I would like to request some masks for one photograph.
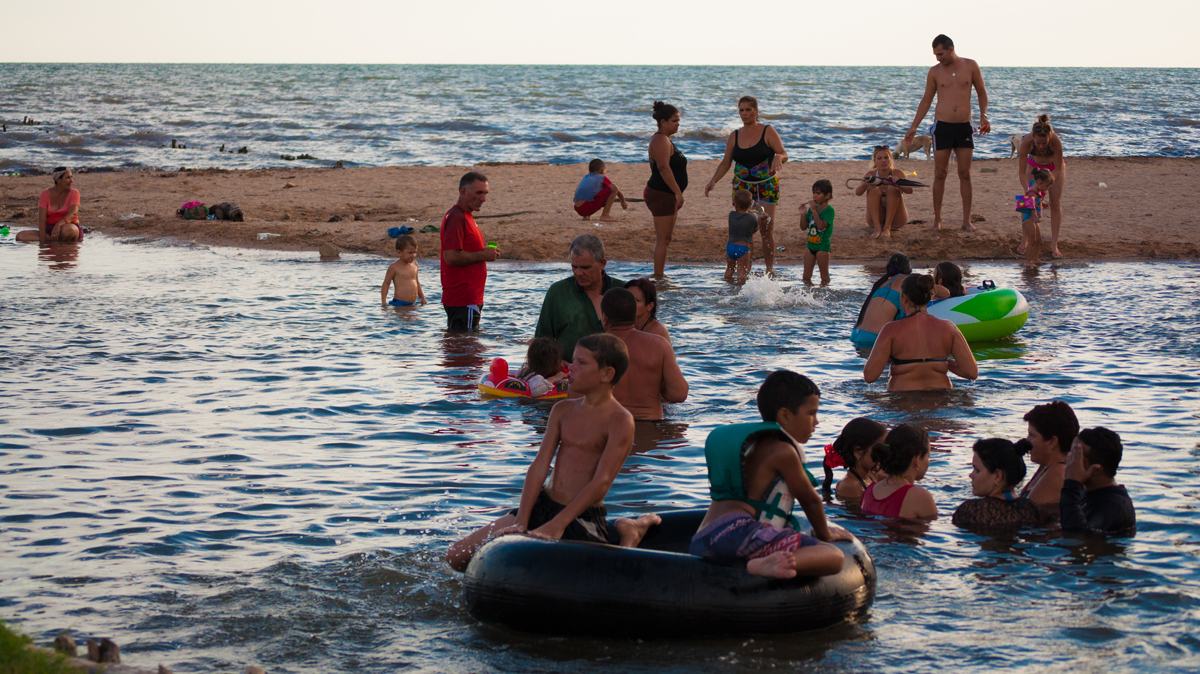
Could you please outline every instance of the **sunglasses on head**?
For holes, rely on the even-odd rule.
[[[888,145],[878,145],[874,146],[873,151],[886,150],[890,149]]]
[[[1044,124],[1036,124],[1031,128],[1035,134],[1043,135],[1048,133],[1051,129],[1050,125]]]

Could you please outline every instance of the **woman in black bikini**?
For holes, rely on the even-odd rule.
[[[974,380],[978,375],[978,367],[970,348],[958,327],[949,321],[930,316],[925,309],[933,294],[934,281],[929,275],[909,275],[901,285],[901,305],[906,317],[886,324],[881,330],[864,367],[864,378],[867,383],[875,382],[886,368],[890,368],[888,391],[953,389],[947,373]]]
[[[654,276],[661,278],[664,272],[668,248],[671,242],[678,212],[684,203],[683,192],[688,184],[685,156],[674,146],[669,137],[679,130],[681,113],[675,106],[656,100],[653,105],[653,117],[656,121],[658,129],[652,137],[649,147],[651,175],[644,192],[644,200],[653,217],[656,235],[654,250]]]
[[[1051,254],[1054,259],[1063,257],[1058,246],[1059,231],[1062,219],[1061,197],[1065,183],[1065,164],[1061,140],[1051,125],[1049,115],[1041,114],[1033,125],[1030,134],[1024,136],[1017,153],[1018,176],[1022,193],[1027,190],[1034,170],[1040,168],[1049,171],[1054,178],[1049,190],[1049,196],[1051,216]],[[1028,241],[1023,240],[1017,250],[1018,254],[1024,254]]]
[[[1027,497],[1035,503],[1056,513],[1065,477],[1065,462],[1071,446],[1080,429],[1078,419],[1070,406],[1062,401],[1053,401],[1047,404],[1036,406],[1024,415],[1028,432],[1027,438],[1031,445],[1030,459],[1039,466],[1034,475],[1021,491],[1021,495]]]
[[[750,192],[756,202],[761,204],[768,217],[767,223],[760,226],[765,266],[768,274],[773,273],[775,246],[773,231],[775,209],[779,199],[778,175],[788,156],[778,132],[772,126],[760,124],[757,98],[744,96],[738,100],[738,112],[744,128],[736,130],[728,137],[724,156],[713,177],[705,187],[704,197],[708,197],[718,181],[734,166],[732,193],[744,189]]]

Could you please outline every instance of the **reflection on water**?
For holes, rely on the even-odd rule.
[[[461,582],[440,560],[448,542],[516,503],[525,470],[538,447],[550,407],[546,402],[481,398],[475,384],[492,356],[521,363],[546,287],[569,273],[565,265],[493,265],[482,333],[449,334],[440,305],[380,311],[377,285],[389,261],[358,256],[317,265],[310,255],[127,244],[90,236],[72,259],[43,260],[32,246],[0,245],[0,318],[5,356],[0,362],[0,613],[44,641],[66,627],[117,636],[132,662],[163,661],[182,671],[230,670],[254,661],[286,671],[502,670],[559,671],[581,664],[604,671],[882,670],[1039,668],[1084,662],[1088,668],[1193,670],[1200,665],[1198,527],[1200,404],[1200,267],[1194,264],[1107,264],[1024,273],[1015,265],[971,264],[969,274],[1019,288],[1031,303],[1031,318],[1015,340],[979,346],[981,377],[949,392],[900,395],[861,380],[862,359],[845,338],[877,269],[834,267],[831,287],[805,289],[793,268],[738,288],[723,283],[719,267],[671,268],[659,305],[691,388],[688,402],[667,406],[667,422],[637,425],[637,446],[607,498],[613,514],[705,505],[708,493],[702,441],[716,425],[759,418],[753,395],[767,373],[782,366],[810,374],[822,388],[820,423],[807,453],[817,474],[821,447],[853,416],[920,423],[931,431],[936,452],[925,482],[944,517],[927,525],[881,522],[831,502],[829,515],[865,540],[881,573],[877,599],[868,621],[804,637],[673,642],[544,639],[477,624],[461,608]],[[956,529],[947,515],[971,493],[966,475],[975,438],[1024,436],[1023,412],[1054,397],[1072,403],[1084,425],[1114,427],[1127,443],[1120,478],[1138,504],[1138,536],[1111,542],[1079,541],[1043,529],[995,539]],[[640,265],[614,264],[613,273],[626,279],[649,271]]]

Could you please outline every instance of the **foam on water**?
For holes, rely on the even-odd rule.
[[[752,275],[741,287],[737,295],[720,300],[719,304],[723,306],[748,304],[757,308],[770,307],[781,308],[803,306],[816,306],[821,303],[810,287],[798,286],[787,289],[782,283],[764,275]]]

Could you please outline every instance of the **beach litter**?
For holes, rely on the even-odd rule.
[[[143,214],[130,213],[128,215],[120,217],[119,220],[124,221],[132,220],[147,217]]]
[[[267,240],[272,238],[276,238],[281,236],[281,234],[271,233],[258,233],[257,236],[258,240]]]
[[[1107,187],[1106,183],[1102,182],[1101,182],[1097,185],[1101,188],[1107,188]]]

